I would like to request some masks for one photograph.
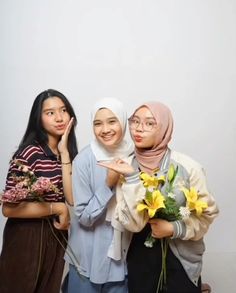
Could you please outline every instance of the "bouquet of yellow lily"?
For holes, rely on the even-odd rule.
[[[188,218],[192,212],[196,212],[197,216],[201,215],[203,210],[208,207],[207,203],[198,199],[198,193],[194,187],[187,188],[183,186],[178,188],[178,192],[182,192],[185,197],[186,206],[182,206],[177,202],[175,193],[178,186],[175,181],[178,173],[178,168],[171,164],[169,168],[166,176],[162,175],[158,177],[156,173],[152,176],[144,172],[140,172],[140,177],[146,190],[145,196],[142,202],[137,205],[137,210],[140,212],[146,209],[150,218],[157,218],[164,219],[168,221],[175,221]],[[157,292],[166,285],[166,261],[168,244],[169,238],[162,238],[161,240],[162,258],[162,266],[157,288]],[[144,244],[148,247],[153,247],[153,245],[157,239],[152,237],[150,233]]]

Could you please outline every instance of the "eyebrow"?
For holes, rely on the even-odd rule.
[[[118,118],[116,116],[112,116],[110,117],[109,117],[105,119],[106,121],[109,120],[114,119],[118,121]],[[105,121],[100,119],[97,119],[93,120],[93,122],[103,121]]]
[[[50,111],[57,109],[57,108],[58,107],[54,107],[50,108],[45,108],[43,111],[43,112]],[[58,109],[62,109],[67,107],[65,105],[58,108]]]
[[[157,120],[153,117],[145,117],[144,120]],[[140,117],[136,115],[135,115],[131,118],[138,118],[140,121]]]

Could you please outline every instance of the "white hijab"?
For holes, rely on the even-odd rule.
[[[112,160],[116,158],[122,158],[120,159],[127,157],[132,153],[134,148],[132,141],[128,142],[124,139],[122,139],[121,143],[114,150],[110,151],[104,148],[102,144],[98,142],[96,138],[90,143],[92,151],[96,157],[97,161],[108,160]],[[122,130],[123,137],[121,138],[124,138],[126,132],[127,118],[127,114],[122,103],[118,100],[116,98],[108,97],[109,98],[104,98],[98,101],[94,106],[91,112],[91,118],[92,126],[96,114],[98,110],[102,108],[106,108],[113,112],[114,115],[116,116],[120,123]]]
[[[132,142],[127,142],[124,138],[126,130],[127,118],[127,114],[122,103],[115,98],[103,98],[95,104],[91,113],[92,125],[96,114],[98,110],[102,108],[106,108],[110,110],[116,116],[120,123],[122,130],[122,138],[121,142],[114,150],[110,151],[104,148],[102,144],[98,142],[96,138],[91,142],[91,149],[95,156],[97,161],[108,160],[112,160],[118,158],[127,159],[132,152],[134,148]],[[122,256],[123,246],[126,247],[125,243],[130,243],[130,235],[126,233],[124,227],[114,218],[115,212],[116,203],[120,200],[114,195],[107,205],[106,221],[110,222],[114,230],[113,237],[112,241],[107,252],[107,256],[115,260],[121,260]]]

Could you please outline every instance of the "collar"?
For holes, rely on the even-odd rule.
[[[57,160],[59,159],[57,155],[52,152],[52,151],[47,144],[43,145],[45,146],[39,145],[40,148],[46,156],[52,158],[53,160]]]

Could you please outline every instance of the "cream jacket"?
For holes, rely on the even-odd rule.
[[[166,174],[171,163],[178,167],[178,174],[176,177],[176,200],[180,205],[185,206],[186,201],[183,192],[179,190],[183,186],[187,188],[191,187],[195,187],[199,194],[199,199],[203,201],[207,202],[208,206],[199,218],[194,212],[186,219],[172,222],[174,229],[174,234],[170,241],[170,247],[175,255],[179,259],[193,283],[197,284],[198,279],[200,275],[202,267],[202,256],[205,249],[203,238],[210,225],[218,214],[218,208],[213,197],[209,191],[207,185],[205,173],[201,165],[186,155],[173,151],[169,150],[163,159],[160,172]],[[142,230],[147,223],[149,219],[147,211],[137,212],[137,204],[143,200],[145,193],[145,189],[139,177],[138,171],[130,176],[126,177],[124,181],[118,189],[117,196],[117,204],[115,212],[115,218],[128,230],[132,232],[138,232]],[[133,165],[136,159],[131,156],[130,161]]]

